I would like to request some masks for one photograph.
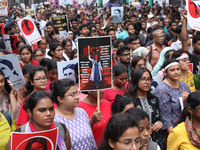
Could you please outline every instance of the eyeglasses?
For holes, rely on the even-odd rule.
[[[78,92],[74,92],[70,94],[63,97],[68,97],[69,96],[75,98],[73,97],[79,96],[80,93]]]
[[[130,53],[126,53],[128,54],[123,54],[120,56],[126,57],[130,57]]]
[[[127,147],[127,150],[130,150],[133,146],[134,144],[137,149],[141,148],[143,144],[143,140],[140,138],[138,138],[134,141],[130,139],[123,141],[118,141],[120,140],[116,141],[122,144],[126,147]]]
[[[61,49],[57,49],[59,50],[54,50],[58,52],[63,52],[65,50]]]
[[[46,81],[47,79],[47,77],[42,77],[44,78],[37,78],[32,80],[36,80],[38,82]]]
[[[141,83],[152,82],[152,79],[150,78],[141,78],[139,79],[143,82]]]

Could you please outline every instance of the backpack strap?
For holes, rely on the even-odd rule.
[[[11,128],[12,124],[12,118],[9,113],[2,113],[7,120]]]
[[[58,127],[59,131],[59,133],[62,137],[65,142],[66,140],[66,126],[63,124],[56,121],[54,121],[56,127]]]

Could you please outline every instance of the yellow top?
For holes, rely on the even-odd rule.
[[[194,81],[194,75],[191,73],[193,72],[187,71],[187,77],[186,81],[183,81],[183,79],[181,78],[179,78],[179,81],[182,81],[186,83],[189,87],[190,88],[190,92],[192,92],[196,91]]]
[[[11,133],[11,132],[16,130],[16,128],[14,120],[12,118],[12,123],[11,128],[7,120],[4,115],[3,116],[0,112],[1,117],[0,124],[0,150],[4,150],[9,139],[10,139]]]
[[[183,121],[182,123],[178,124],[170,133],[167,140],[167,150],[199,150],[198,148],[193,145],[192,144],[189,139],[186,129],[185,124]]]

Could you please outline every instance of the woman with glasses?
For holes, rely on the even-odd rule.
[[[48,55],[52,57],[52,59],[54,59],[58,61],[59,62],[61,62],[63,57],[63,50],[62,45],[58,42],[53,42],[50,47],[50,52],[49,50]]]
[[[135,107],[139,108],[145,111],[149,116],[149,122],[150,122],[153,133],[152,136],[153,140],[156,141],[158,140],[158,133],[155,132],[157,132],[161,129],[163,125],[161,121],[160,121],[159,102],[158,98],[157,98],[150,92],[151,88],[152,78],[150,71],[146,68],[138,68],[133,71],[131,76],[131,80],[129,83],[129,85],[126,94],[129,97],[131,97]]]
[[[72,41],[68,39],[64,39],[62,42],[62,46],[64,50],[64,51],[63,55],[66,60],[66,61],[70,60],[70,55],[72,51]]]
[[[114,115],[110,118],[110,119],[106,127],[105,133],[104,134],[104,138],[102,143],[100,147],[99,146],[99,150],[140,150],[140,149],[142,145],[142,141],[140,137],[139,129],[138,125],[135,121],[132,116],[127,113],[119,113]]]
[[[135,108],[130,108],[132,109],[128,109],[125,113],[127,113],[131,115],[134,120],[135,120],[139,127],[140,137],[142,140],[141,146],[140,150],[160,150],[160,146],[157,143],[150,140],[150,136],[152,131],[151,128],[150,120],[149,116],[146,112],[141,109]]]
[[[180,64],[181,72],[180,76],[179,81],[182,81],[186,83],[189,87],[191,92],[192,92],[196,91],[195,87],[194,78],[193,74],[189,69],[190,62],[188,52],[182,51],[184,50],[177,50],[179,51],[175,51],[172,56],[172,58],[176,59],[179,63]]]
[[[43,50],[39,48],[33,51],[33,53],[34,60],[35,60],[39,62],[42,60],[40,59],[43,59],[45,54]]]
[[[39,62],[35,60],[32,59],[32,52],[33,54],[32,49],[29,45],[25,45],[21,46],[21,47],[19,51],[19,54],[21,58],[21,59],[20,63],[19,61],[21,69],[25,64],[31,64],[35,66],[38,66],[39,64]]]
[[[169,132],[175,127],[178,120],[181,114],[181,112],[183,108],[183,101],[186,101],[187,97],[190,92],[190,90],[186,83],[179,81],[181,70],[180,64],[174,59],[169,59],[164,63],[163,67],[165,71],[164,72],[166,75],[165,79],[158,85],[155,91],[155,95],[158,97],[159,101],[160,114],[161,120],[163,124],[163,129],[162,127],[164,139],[165,145],[166,143],[166,139],[168,135]]]
[[[24,99],[22,104],[21,105],[19,114],[18,119],[16,124],[18,125],[22,125],[26,123],[29,119],[27,112],[23,109],[23,106],[26,100],[29,96],[31,94],[37,91],[45,90],[45,89],[47,85],[47,74],[46,70],[42,67],[41,66],[38,66],[34,67],[32,71],[29,74],[29,79],[27,84],[26,85],[27,92],[26,93],[26,98]]]
[[[58,106],[56,107],[55,112],[55,116],[54,120],[61,123],[65,124],[69,131],[71,140],[71,149],[74,150],[80,149],[87,150],[95,150],[97,149],[93,134],[92,133],[90,121],[87,114],[83,109],[79,108],[78,109],[79,103],[79,93],[77,88],[75,84],[72,80],[68,79],[63,79],[55,82],[53,89],[53,96],[55,97],[55,101]],[[91,119],[96,120],[95,116]]]

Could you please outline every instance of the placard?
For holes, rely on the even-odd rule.
[[[2,35],[5,34],[4,25],[5,24],[0,24],[0,37],[4,36]]]
[[[1,55],[0,58],[0,69],[3,71],[5,78],[9,80],[13,83],[14,89],[16,89],[20,87],[23,87],[25,84],[24,78],[20,66],[17,56],[14,54],[10,54],[8,55]]]
[[[35,14],[34,9],[27,9],[25,10],[25,14],[26,16],[30,15],[31,17],[35,17]]]
[[[64,7],[66,5],[72,5],[72,0],[59,0],[59,5],[63,6]]]
[[[8,16],[8,10],[7,9],[8,5],[8,1],[6,0],[0,0],[0,16]]]
[[[114,23],[115,22],[122,22],[123,16],[123,7],[111,7],[111,16],[113,16],[113,19],[110,21]]]
[[[200,1],[186,0],[187,10],[188,11],[187,14],[187,18],[189,26],[193,29],[196,30],[200,31]]]
[[[68,36],[69,27],[68,26],[68,21],[67,16],[60,16],[58,17],[53,17],[52,20],[56,34],[59,35],[60,35],[61,38],[67,38]]]
[[[100,17],[104,17],[105,13],[104,8],[98,8],[98,16]]]
[[[30,45],[31,45],[41,40],[42,38],[32,18],[30,17],[32,16],[27,16],[17,22],[18,25],[20,30],[22,33],[24,37],[27,41],[29,44]]]
[[[102,89],[111,88],[111,80],[112,82],[111,74],[112,70],[111,49],[111,37],[105,36],[103,37],[94,37],[82,38],[78,38],[78,42],[79,70],[79,87],[81,91],[95,90]]]
[[[75,59],[73,60],[61,62],[57,62],[58,74],[59,81],[61,79],[67,78],[73,80],[75,82],[76,82],[75,71],[75,66],[77,62],[78,64],[78,59]]]
[[[5,45],[6,49],[8,52],[18,54],[18,50],[17,49],[16,44],[18,40],[18,37],[14,35],[11,35],[3,34],[3,38]]]
[[[12,132],[11,141],[11,149],[14,150],[29,150],[33,149],[52,150],[56,150],[57,142],[58,132],[58,128],[55,128],[51,130],[47,130],[38,132],[24,133],[26,132]]]

